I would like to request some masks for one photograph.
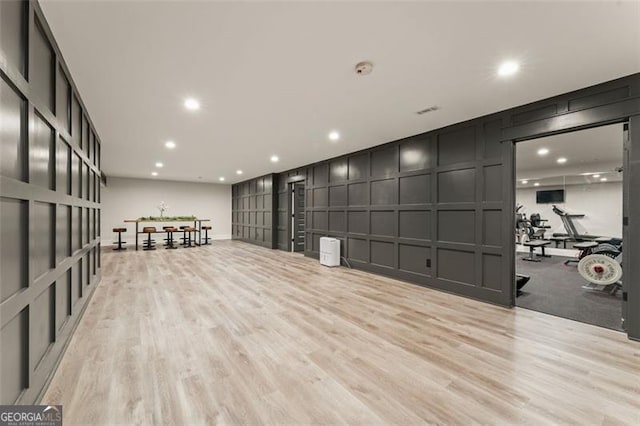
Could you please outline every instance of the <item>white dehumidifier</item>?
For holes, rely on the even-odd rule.
[[[331,267],[340,266],[340,242],[337,238],[324,237],[320,237],[320,264]]]

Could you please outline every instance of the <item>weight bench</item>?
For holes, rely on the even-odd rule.
[[[523,244],[529,248],[529,256],[521,259],[524,260],[534,262],[540,262],[541,260],[536,258],[536,254],[534,252],[536,248],[541,247],[541,254],[537,254],[537,256],[542,257],[552,257],[545,253],[545,246],[551,244],[551,241],[545,240],[531,240]]]
[[[571,263],[577,263],[583,258],[591,253],[593,249],[599,245],[599,243],[594,241],[584,241],[586,242],[581,242],[573,244],[573,249],[579,249],[580,251],[577,259],[569,259],[564,262],[564,265],[568,265]]]
[[[571,237],[567,236],[555,236],[549,239],[554,242],[555,242],[555,248],[559,248],[560,243],[564,244],[562,245],[565,250],[567,247],[567,241],[571,241]]]

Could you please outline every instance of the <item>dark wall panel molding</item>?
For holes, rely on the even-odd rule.
[[[99,185],[90,185],[100,173],[100,139],[95,137],[82,146],[73,129],[82,125],[80,119],[85,116],[85,127],[95,135],[95,130],[67,67],[37,2],[31,1],[5,0],[0,2],[0,112],[11,120],[2,120],[0,126],[0,203],[2,249],[0,259],[0,404],[29,404],[37,402],[53,372],[101,276],[99,265],[100,237],[96,231],[100,216]]]
[[[515,190],[514,142],[616,122],[630,121],[629,142],[631,155],[629,179],[637,180],[640,145],[640,74],[635,74],[612,81],[457,124],[279,174],[276,179],[285,181],[293,175],[306,177],[306,255],[318,258],[320,236],[332,236],[341,240],[342,253],[353,267],[507,306],[515,303],[514,272],[515,245],[513,233]],[[640,339],[640,289],[629,285],[629,336]],[[286,208],[279,206],[277,217],[277,247],[286,251],[288,246],[284,240],[290,232]],[[640,226],[630,221],[632,240],[624,249],[628,260],[640,256]],[[629,191],[629,217],[640,217],[640,192]],[[640,283],[640,266],[625,267],[625,282]],[[286,184],[278,189],[281,203],[286,203]],[[234,185],[239,188],[246,183]]]
[[[625,195],[627,199],[625,216],[627,224],[623,228],[625,243],[623,254],[624,272],[623,289],[627,294],[627,305],[625,309],[627,313],[627,330],[631,338],[640,341],[640,264],[637,260],[640,256],[640,233],[638,229],[640,225],[640,179],[640,114],[630,117],[626,143],[628,150],[628,160],[625,171]],[[640,84],[635,86],[636,92],[640,92]]]
[[[232,238],[270,248],[276,248],[276,231],[275,222],[278,212],[273,210],[276,203],[274,185],[274,175],[270,174],[233,186],[232,191]]]

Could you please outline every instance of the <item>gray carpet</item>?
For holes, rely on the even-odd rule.
[[[577,272],[577,264],[562,265],[567,258],[558,256],[543,259],[540,263],[523,261],[524,253],[516,253],[516,266],[517,272],[531,276],[531,280],[526,284],[516,302],[517,306],[582,322],[617,330],[621,330],[621,290],[613,297],[606,292],[585,290],[581,287],[587,283]]]

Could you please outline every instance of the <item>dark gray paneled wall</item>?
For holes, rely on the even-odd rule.
[[[341,239],[343,254],[354,267],[403,279],[498,303],[508,304],[500,271],[508,261],[500,234],[501,225],[506,216],[502,195],[502,147],[495,133],[500,123],[480,121],[408,138],[368,150],[313,165],[308,168],[306,207],[307,223],[306,254],[318,256],[320,237],[327,235]]]
[[[279,174],[279,197],[286,199],[286,182],[293,177],[304,179],[306,186],[306,256],[318,256],[320,236],[335,236],[341,240],[343,253],[354,267],[508,306],[515,302],[514,275],[514,209],[515,195],[514,142],[615,122],[630,121],[630,169],[624,177],[635,183],[640,172],[638,162],[640,147],[640,73],[629,76],[380,146]],[[640,266],[626,261],[625,282],[629,305],[628,331],[631,337],[640,338]],[[635,224],[633,218],[640,217],[640,191],[630,191],[629,205],[630,241],[625,241],[625,257],[630,260],[640,255],[640,225]],[[276,205],[278,237],[278,248],[285,249],[289,223],[284,207]]]
[[[232,239],[236,239],[270,248],[276,248],[274,208],[275,204],[274,181],[274,175],[270,174],[232,186]]]
[[[54,369],[88,300],[100,277],[100,142],[37,2],[0,1],[0,238],[0,378],[0,404],[27,403],[35,402]]]
[[[624,257],[623,262],[624,266],[623,289],[627,293],[626,320],[626,325],[629,336],[635,340],[640,341],[640,264],[637,260],[640,255],[640,189],[640,143],[640,114],[630,117],[627,143],[628,147],[628,161],[624,170],[625,186],[625,195],[627,199],[625,216],[628,224],[624,228]],[[640,81],[635,87],[635,94],[640,96]]]

